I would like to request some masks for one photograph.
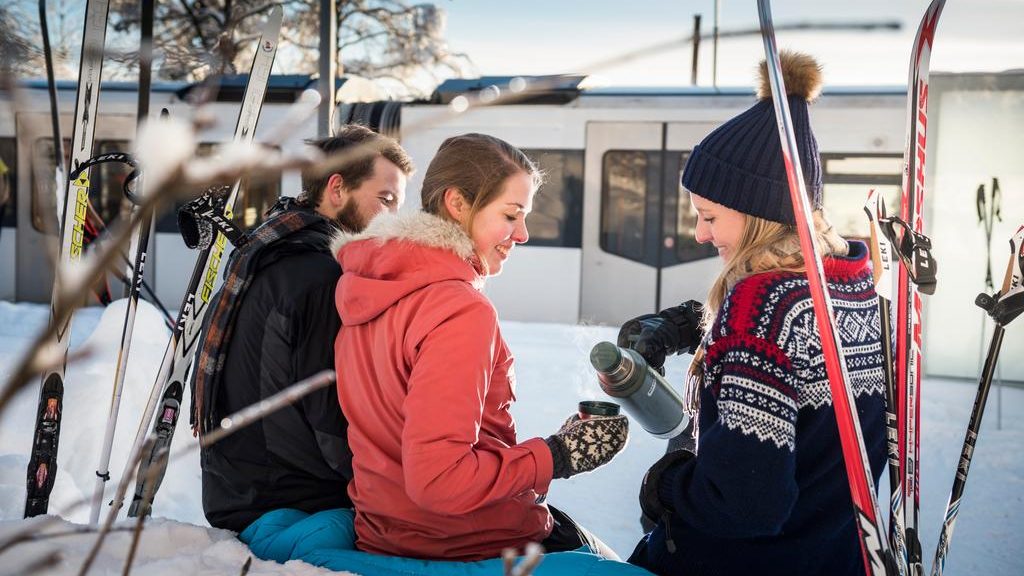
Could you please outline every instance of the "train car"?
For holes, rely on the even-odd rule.
[[[542,77],[488,77],[445,81],[428,100],[416,102],[372,101],[365,89],[357,96],[340,98],[335,122],[359,122],[399,138],[419,168],[409,185],[405,211],[419,208],[419,185],[431,157],[445,137],[468,132],[483,132],[502,138],[527,151],[547,175],[528,221],[531,238],[485,288],[505,320],[614,324],[689,299],[702,299],[720,267],[715,251],[692,240],[696,216],[679,184],[681,170],[692,147],[717,126],[754,103],[753,88],[591,88],[583,76]],[[825,207],[843,235],[863,238],[868,232],[863,206],[869,188],[882,189],[893,213],[897,213],[906,125],[906,93],[903,87],[827,88],[810,110],[822,157]],[[14,188],[0,238],[0,299],[48,301],[51,278],[43,239],[53,209],[38,199],[48,197],[49,119],[44,83],[29,82],[19,101],[0,106],[0,156],[12,169]],[[181,244],[172,210],[158,220],[147,276],[161,299],[173,309],[180,300],[195,257]],[[949,105],[943,86],[982,95],[997,91],[1001,117],[1017,118],[1021,103],[1009,98],[1024,81],[1024,72],[1010,72],[982,77],[933,73],[933,108],[945,110],[941,122],[956,126],[958,101]],[[134,85],[103,84],[97,151],[127,147],[134,134]],[[279,194],[294,195],[300,191],[297,174],[285,174],[279,182],[260,189],[244,186],[235,217],[244,226],[254,226]],[[313,84],[309,77],[273,77],[256,138],[273,126],[302,90]],[[236,78],[211,105],[221,123],[200,135],[204,149],[231,138],[244,80]],[[948,323],[930,323],[928,298],[925,302],[925,346],[943,349],[942,374],[969,376],[977,373],[973,353],[951,351],[933,325],[946,329]],[[93,201],[107,219],[121,211],[117,167],[101,169]],[[171,114],[191,114],[188,96],[195,87],[182,84],[155,84],[151,109],[169,108]],[[947,287],[948,300],[971,302],[978,289],[948,272],[973,265],[959,252],[956,262],[940,262],[940,287]],[[925,225],[950,221],[944,190],[933,161],[929,165],[928,186],[938,185],[925,204]],[[60,102],[64,136],[69,136],[75,84],[62,82]],[[935,135],[942,133],[947,144],[938,154],[949,155],[962,137],[934,123],[930,127],[929,155],[933,153]],[[295,128],[285,146],[297,146],[317,132],[313,121]],[[1020,211],[1015,207],[1004,202],[1003,213]],[[993,237],[992,246],[1001,246],[1004,239]]]
[[[444,114],[460,95],[477,91],[507,92],[513,78],[485,78],[474,81],[450,81],[440,86],[431,104],[405,105],[402,111],[402,143],[416,159],[429,158],[446,136],[464,132],[486,132],[516,144],[537,160],[548,176],[528,220],[531,239],[505,267],[503,274],[488,283],[487,290],[505,319],[616,324],[635,316],[689,299],[703,299],[720,265],[715,250],[692,239],[696,216],[678,181],[691,148],[716,126],[755,103],[752,89],[586,89],[583,78],[567,78],[558,83],[539,78],[550,90],[514,104],[471,108],[463,114]],[[863,237],[867,232],[863,206],[868,188],[883,188],[894,201],[900,187],[905,118],[905,90],[883,88],[826,90],[811,111],[823,159],[825,204],[845,234]],[[417,190],[419,180],[414,178],[409,190]]]
[[[29,81],[0,105],[0,157],[10,169],[9,179],[13,188],[0,231],[0,299],[49,302],[52,283],[52,256],[56,226],[51,117],[45,81]],[[185,247],[179,235],[174,210],[165,206],[155,224],[145,280],[170,308],[176,308],[186,288],[196,255]],[[97,154],[114,151],[130,151],[136,132],[137,85],[133,83],[104,82],[101,87],[94,149]],[[232,138],[246,82],[246,76],[223,77],[213,100],[206,107],[214,122],[198,134],[199,154],[209,154],[215,144],[229,142]],[[91,201],[103,223],[110,225],[129,212],[121,187],[130,169],[123,165],[105,163],[92,172]],[[302,185],[296,173],[285,173],[279,182],[259,185],[243,184],[235,209],[237,223],[251,229],[282,193],[295,196]],[[273,76],[267,91],[255,137],[257,141],[283,119],[289,105],[316,82],[308,76]],[[171,116],[191,118],[194,112],[193,99],[203,86],[183,83],[155,83],[152,88],[150,108],[154,116],[166,108]],[[77,84],[68,80],[57,83],[59,116],[66,159],[69,153]],[[338,96],[349,101],[379,97],[380,91],[366,93],[366,82],[340,80]],[[297,150],[305,139],[317,136],[314,117],[300,126],[291,127],[289,138],[281,146]]]

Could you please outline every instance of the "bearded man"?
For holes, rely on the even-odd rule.
[[[331,236],[339,230],[357,234],[380,212],[396,212],[404,200],[407,181],[414,169],[410,158],[397,142],[358,125],[343,126],[337,135],[308,143],[322,151],[331,169],[303,172],[301,193],[296,199],[283,197],[270,212],[267,220],[244,237],[230,257],[223,286],[212,301],[204,323],[203,339],[193,376],[193,427],[200,435],[216,427],[223,417],[281,391],[300,380],[335,366],[333,344],[341,325],[335,304],[335,288],[343,271],[329,250]],[[347,423],[340,409],[335,386],[326,387],[202,450],[201,458],[204,513],[212,526],[240,532],[264,513],[290,507],[310,513],[351,505],[346,488],[353,472],[346,436]]]

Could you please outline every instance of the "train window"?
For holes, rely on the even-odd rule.
[[[643,261],[645,256],[646,218],[646,210],[649,185],[649,165],[655,164],[647,157],[652,153],[641,151],[608,151],[603,158],[600,231],[600,247],[606,252],[637,261]]]
[[[12,138],[0,138],[0,226],[7,227],[16,227],[16,216],[17,158],[16,140]]]
[[[823,168],[823,201],[831,221],[843,237],[864,239],[869,236],[868,220],[863,210],[868,191],[873,188],[881,190],[886,201],[889,214],[898,214],[900,193],[902,181],[902,156],[891,154],[842,154],[830,153],[821,155]]]
[[[710,244],[699,244],[695,238],[695,230],[697,222],[697,214],[690,201],[689,194],[681,184],[682,173],[691,152],[687,151],[679,153],[677,167],[673,172],[678,193],[678,202],[676,207],[674,249],[673,254],[676,263],[684,263],[717,256],[717,250]]]
[[[33,152],[34,156],[32,176],[32,219],[33,227],[40,232],[53,233],[55,229],[55,206],[53,150],[53,138],[41,138],[36,140]],[[130,209],[130,205],[124,195],[124,183],[131,169],[128,165],[114,162],[109,162],[92,169],[89,196],[93,207],[105,226]],[[129,150],[129,142],[118,140],[96,141],[94,151],[97,155],[112,152]],[[70,163],[70,140],[64,139],[65,165]]]
[[[580,248],[582,235],[583,171],[583,150],[532,150],[524,149],[525,153],[535,162],[545,175],[544,183],[534,198],[533,209],[527,220],[530,236],[529,245]]]
[[[234,223],[245,230],[254,228],[263,222],[266,211],[270,209],[280,196],[281,188],[280,180],[272,182],[251,183],[243,178],[234,206]],[[159,217],[156,227],[158,232],[178,233],[177,222],[177,209],[181,206],[180,202],[171,210],[166,211]],[[200,143],[197,149],[197,156],[209,156],[218,144],[212,143]]]

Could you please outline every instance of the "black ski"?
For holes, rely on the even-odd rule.
[[[55,168],[55,191],[57,222],[58,228],[63,218],[65,183],[66,174],[64,162],[63,142],[60,129],[59,111],[52,57],[52,51],[49,40],[48,29],[48,19],[46,5],[46,0],[39,0],[39,13],[44,52],[48,91],[49,96],[53,138],[53,149]]]
[[[1006,326],[1024,311],[1024,226],[1021,226],[1010,240],[1010,259],[1001,289],[993,295],[982,293],[976,298],[976,304],[988,313],[995,322],[992,338],[979,383],[946,511],[932,567],[932,576],[941,576],[943,571],[965,487],[993,376],[998,359]]]
[[[141,449],[151,422],[152,435],[157,439],[148,454],[144,455],[139,466],[134,495],[128,511],[128,516],[149,515],[152,501],[165,473],[167,457],[180,414],[186,379],[198,346],[201,326],[213,294],[228,240],[223,233],[217,231],[210,234],[208,243],[204,243],[180,308],[177,324],[169,342],[128,461],[130,466]],[[234,136],[235,142],[248,142],[253,140],[277,47],[282,17],[281,7],[275,7],[264,26],[250,73]],[[230,220],[239,185],[237,181],[226,197],[220,215]]]
[[[53,340],[49,344],[61,361],[55,366],[48,368],[43,374],[32,446],[27,474],[27,487],[25,517],[46,514],[57,471],[57,457],[62,413],[67,352],[70,338],[71,317],[56,330]],[[108,0],[88,0],[86,8],[72,144],[71,166],[75,168],[91,157],[95,125],[94,120],[97,114],[107,19],[109,5]],[[72,182],[69,178],[61,215],[60,250],[51,299],[51,323],[56,319],[56,309],[67,304],[61,301],[60,276],[78,264],[82,256],[82,237],[89,194],[89,170],[83,170]]]

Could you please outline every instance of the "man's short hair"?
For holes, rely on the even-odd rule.
[[[373,175],[374,163],[377,157],[381,156],[393,163],[408,177],[415,170],[411,159],[404,149],[393,139],[377,133],[364,126],[352,124],[343,126],[335,136],[314,140],[310,140],[306,143],[322,150],[329,167],[303,170],[302,175],[302,189],[299,200],[314,208],[321,203],[324,189],[332,174],[340,174],[347,189],[359,188],[362,182]]]

